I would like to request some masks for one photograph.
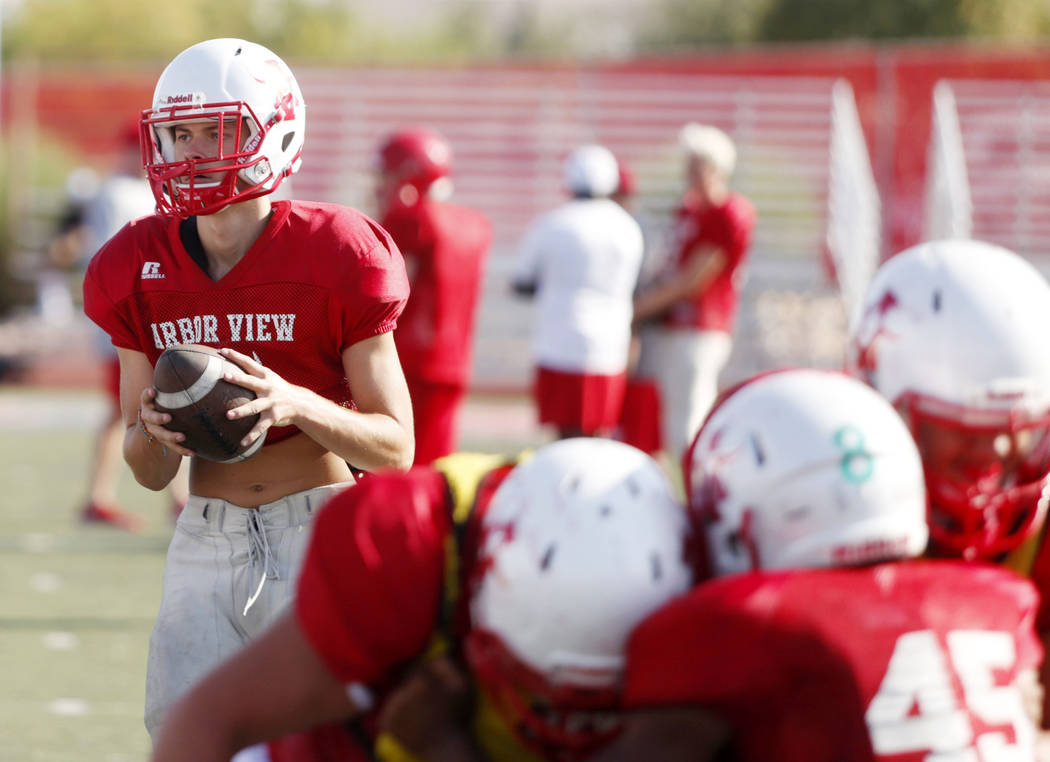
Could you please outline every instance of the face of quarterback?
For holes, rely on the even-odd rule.
[[[221,128],[217,120],[210,119],[199,121],[177,123],[173,128],[172,133],[174,141],[174,161],[200,160],[232,153],[237,150],[238,129],[236,121],[232,119],[224,119]],[[203,184],[222,181],[222,173],[198,173],[194,178],[196,183]],[[210,163],[204,162],[198,167],[205,170]],[[223,162],[216,161],[216,167]]]

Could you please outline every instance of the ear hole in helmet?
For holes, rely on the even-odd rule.
[[[552,561],[556,548],[556,546],[552,544],[546,550],[541,558],[540,567],[543,571],[548,570]]]
[[[662,578],[663,574],[662,564],[659,555],[654,552],[650,557],[652,577],[653,581],[658,581]]]
[[[291,143],[295,137],[295,132],[290,132],[283,137],[282,144],[282,151],[286,151]]]

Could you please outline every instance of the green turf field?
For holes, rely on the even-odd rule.
[[[121,500],[148,519],[146,532],[135,537],[108,529],[78,526],[74,515],[84,496],[93,430],[82,409],[99,408],[95,395],[61,395],[49,406],[52,395],[2,392],[0,402],[29,419],[37,409],[42,419],[34,430],[32,421],[10,423],[9,416],[0,418],[0,502],[3,517],[0,532],[0,666],[4,687],[0,695],[0,758],[14,762],[25,760],[145,760],[149,741],[141,722],[146,648],[159,593],[164,550],[169,536],[165,495],[143,490],[127,474],[122,482]],[[61,409],[78,412],[62,416]]]
[[[56,761],[107,762],[147,759],[150,742],[141,722],[148,638],[159,599],[164,554],[171,530],[166,493],[152,493],[138,486],[126,470],[121,485],[121,503],[147,519],[146,531],[134,536],[111,529],[78,525],[75,512],[84,499],[93,431],[103,407],[100,396],[87,392],[50,392],[0,388],[0,678],[0,762]],[[464,414],[462,448],[501,452],[539,443],[527,405],[520,400],[473,403]]]

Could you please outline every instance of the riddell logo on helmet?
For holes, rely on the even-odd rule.
[[[191,93],[169,96],[168,95],[166,103],[170,105],[177,104],[193,103],[197,99],[195,95]]]
[[[908,546],[908,537],[899,537],[897,538],[882,538],[868,540],[857,544],[837,546],[832,551],[832,560],[838,564],[861,564],[886,559],[900,557],[906,554]]]

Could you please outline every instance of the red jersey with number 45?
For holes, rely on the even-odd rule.
[[[858,568],[746,574],[712,580],[659,610],[637,629],[629,644],[625,700],[631,708],[694,703],[714,710],[731,725],[735,758],[749,762],[826,762],[878,760],[882,762],[1032,760],[1036,729],[1025,709],[1020,686],[1042,662],[1042,650],[1033,629],[1038,596],[1031,583],[999,567],[951,562],[917,561]]]
[[[340,354],[356,342],[393,330],[408,297],[408,283],[401,254],[383,228],[356,210],[334,204],[276,201],[267,225],[237,265],[216,282],[193,260],[181,241],[179,219],[151,215],[126,225],[92,258],[84,283],[85,313],[108,333],[115,346],[144,352],[153,364],[166,347],[182,342],[230,347],[255,358],[293,384],[304,386],[342,405],[353,405]],[[270,430],[268,445],[297,432],[295,426]]]
[[[471,372],[475,315],[486,258],[492,237],[490,224],[484,215],[470,208],[428,199],[412,205],[395,204],[382,219],[383,226],[391,235],[403,253],[411,276],[412,292],[394,336],[405,375],[439,383],[467,385]]]

